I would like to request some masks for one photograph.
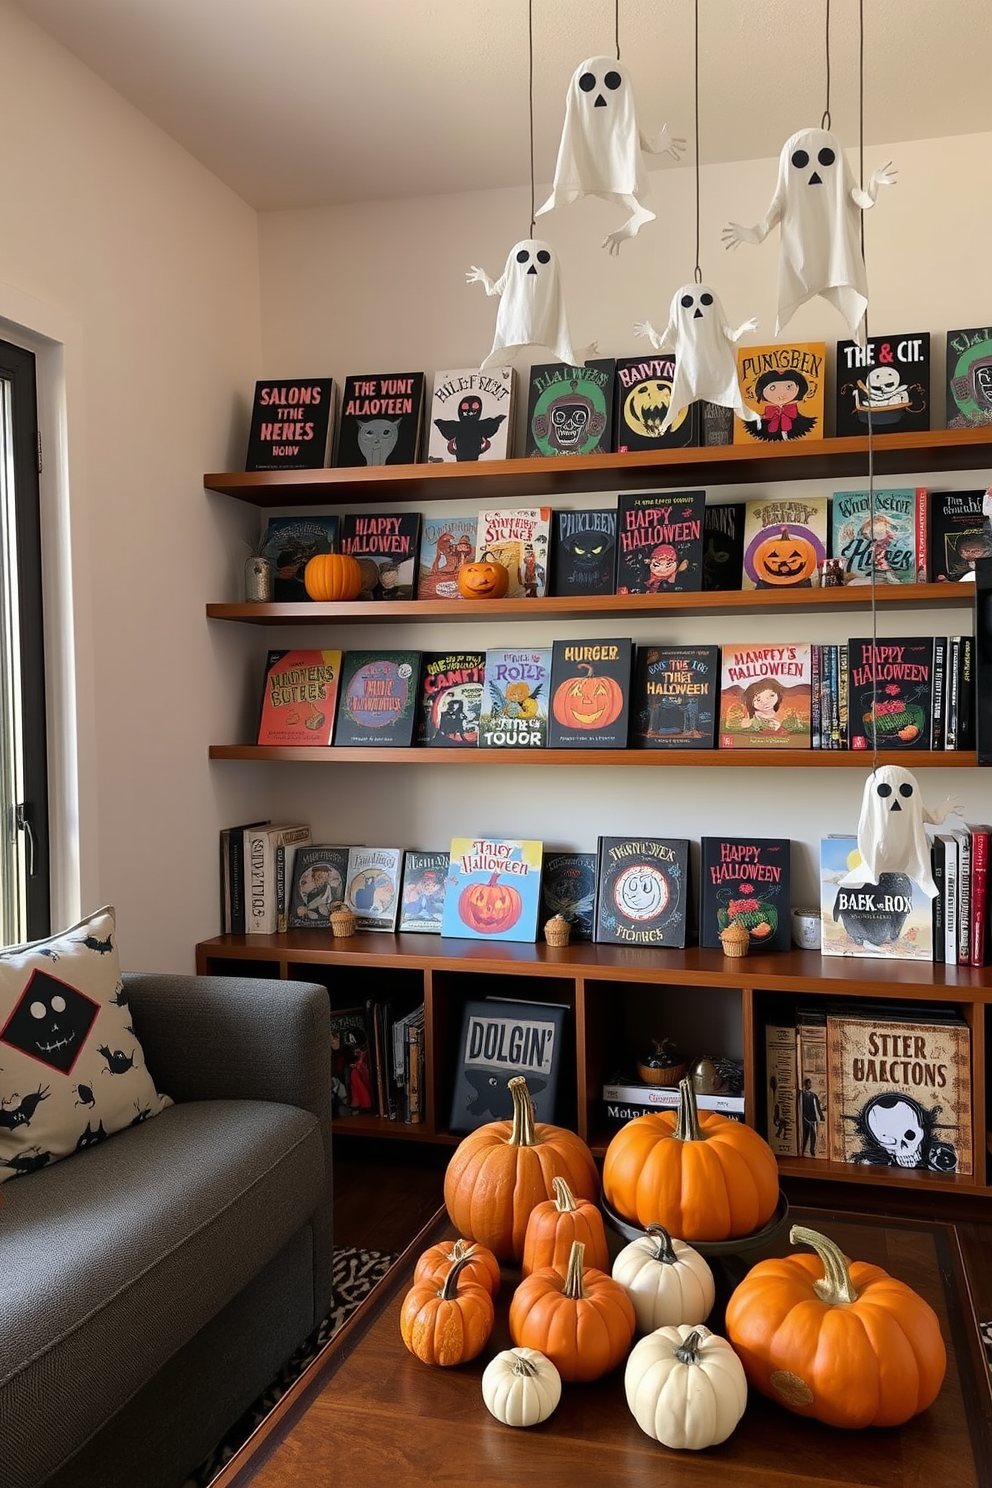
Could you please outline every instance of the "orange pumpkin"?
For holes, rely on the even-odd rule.
[[[509,1309],[509,1331],[515,1346],[537,1349],[553,1362],[565,1382],[586,1382],[600,1378],[624,1359],[633,1339],[636,1321],[633,1306],[623,1286],[602,1270],[583,1267],[584,1244],[574,1241],[564,1274],[551,1266],[540,1269],[523,1279],[515,1291]]]
[[[304,586],[308,595],[312,600],[326,602],[354,600],[362,590],[362,576],[360,564],[350,555],[329,553],[316,555],[309,560],[304,569]]]
[[[522,1267],[523,1277],[548,1265],[564,1273],[567,1268],[573,1242],[582,1241],[590,1267],[610,1273],[611,1263],[602,1214],[597,1205],[589,1200],[575,1198],[563,1177],[557,1175],[552,1181],[555,1197],[537,1204],[532,1211],[526,1228]]]
[[[409,1351],[424,1362],[445,1367],[461,1364],[475,1357],[487,1343],[494,1324],[495,1310],[491,1296],[485,1287],[461,1281],[460,1274],[469,1259],[465,1256],[450,1267],[442,1281],[414,1282],[403,1300],[400,1316],[400,1330],[403,1341]]]
[[[495,1298],[498,1293],[501,1281],[500,1263],[490,1249],[475,1242],[459,1237],[453,1241],[449,1240],[443,1241],[431,1247],[418,1258],[414,1272],[414,1282],[441,1283],[453,1264],[463,1259],[466,1263],[461,1273],[466,1282],[482,1286]]]
[[[459,591],[464,598],[473,599],[489,599],[503,597],[508,592],[510,575],[506,567],[494,561],[486,561],[465,563],[458,569],[457,580]]]
[[[507,1081],[513,1102],[513,1119],[487,1123],[464,1137],[453,1154],[445,1171],[444,1198],[448,1214],[459,1233],[490,1248],[501,1261],[521,1261],[527,1225],[532,1209],[552,1195],[554,1177],[564,1176],[573,1195],[594,1200],[600,1191],[597,1167],[588,1146],[576,1134],[555,1125],[535,1122],[533,1105],[524,1077],[516,1076]]]
[[[750,1127],[717,1113],[698,1114],[692,1080],[686,1077],[679,1082],[680,1102],[678,1111],[660,1111],[633,1119],[612,1137],[604,1157],[603,1190],[608,1202],[622,1217],[646,1229],[649,1224],[659,1224],[682,1240],[721,1240],[744,1236],[768,1223],[777,1208],[779,1193],[777,1161],[767,1142]]]
[[[801,1253],[757,1263],[733,1292],[726,1308],[726,1333],[743,1365],[749,1384],[792,1411],[836,1427],[897,1426],[928,1407],[938,1395],[946,1370],[946,1351],[936,1314],[922,1297],[879,1267],[865,1262],[848,1262],[835,1243],[817,1232],[796,1226],[790,1230],[790,1242],[810,1245],[816,1254]]]
[[[464,923],[480,934],[495,934],[511,929],[522,913],[523,902],[519,891],[511,884],[501,882],[498,871],[493,873],[489,881],[472,883],[462,890],[459,900],[459,914]]]
[[[553,696],[553,711],[555,719],[563,726],[586,730],[604,728],[616,720],[623,711],[624,701],[622,688],[612,677],[595,674],[591,663],[578,663],[578,670],[584,671],[586,675],[569,679],[559,685]]]
[[[804,536],[791,533],[788,526],[783,526],[776,537],[764,539],[754,550],[753,559],[754,568],[763,583],[775,586],[794,586],[806,582],[818,567],[818,555],[815,545]]]

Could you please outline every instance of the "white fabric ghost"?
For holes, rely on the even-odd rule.
[[[885,765],[878,768],[866,779],[856,840],[861,862],[839,881],[842,885],[853,887],[868,883],[877,884],[882,873],[904,873],[914,880],[929,897],[933,898],[938,891],[931,872],[931,847],[923,823],[939,824],[954,806],[938,814],[930,812],[924,804],[918,782],[910,771],[898,765]]]
[[[572,346],[566,315],[562,282],[557,259],[550,245],[536,238],[517,242],[510,250],[502,276],[494,282],[481,268],[473,266],[466,277],[468,283],[481,282],[489,296],[500,295],[492,350],[480,365],[480,369],[511,359],[517,349],[532,346],[549,348],[562,362],[572,365],[583,365]]]
[[[726,248],[737,247],[741,242],[762,243],[772,228],[780,224],[777,333],[783,330],[799,306],[818,294],[840,311],[857,343],[864,344],[868,290],[865,266],[860,243],[860,213],[874,205],[879,186],[893,184],[895,173],[891,163],[874,172],[866,192],[856,185],[843,148],[834,135],[822,129],[810,128],[793,133],[781,150],[776,191],[764,219],[750,229],[732,222],[722,232]]]
[[[602,244],[616,255],[622,241],[636,235],[641,227],[657,215],[643,204],[649,189],[641,152],[666,153],[678,160],[686,141],[672,137],[666,125],[653,139],[643,135],[638,126],[631,79],[622,63],[610,57],[593,57],[582,62],[571,78],[566,96],[565,117],[558,153],[552,191],[547,201],[537,211],[538,216],[590,194],[626,207],[632,215],[622,227],[609,234]]]
[[[691,283],[677,290],[671,302],[668,325],[660,335],[649,322],[637,322],[634,328],[635,334],[649,339],[656,350],[675,351],[675,371],[669,407],[662,425],[663,433],[687,406],[700,399],[733,409],[742,419],[760,422],[760,415],[744,403],[738,378],[735,345],[743,333],[756,329],[757,322],[752,318],[732,331],[719,298],[708,285]]]

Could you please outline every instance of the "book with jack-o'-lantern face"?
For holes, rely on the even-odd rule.
[[[535,840],[495,838],[481,835],[452,839],[442,915],[441,937],[502,941],[534,942],[537,937],[543,843]]]
[[[552,644],[551,697],[548,744],[550,748],[626,748],[628,742],[630,690],[634,643],[628,638],[609,638],[558,640]]]

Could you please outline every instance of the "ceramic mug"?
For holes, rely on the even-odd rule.
[[[797,907],[792,909],[792,938],[795,946],[809,950],[818,950],[821,946],[821,918],[819,909]]]

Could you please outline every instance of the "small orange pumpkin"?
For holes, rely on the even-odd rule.
[[[763,583],[775,586],[794,586],[805,582],[818,567],[817,549],[807,537],[790,532],[789,526],[783,526],[779,534],[772,538],[766,538],[756,548],[753,555],[754,568]]]
[[[493,873],[488,881],[469,884],[461,893],[459,900],[459,914],[464,923],[480,934],[496,934],[511,929],[522,913],[523,901],[519,891],[511,884],[501,882],[498,871]]]
[[[414,1282],[402,1302],[400,1317],[400,1330],[405,1347],[423,1362],[448,1367],[469,1361],[480,1352],[488,1341],[494,1324],[495,1310],[491,1295],[484,1286],[460,1282],[460,1274],[468,1261],[467,1256],[451,1265],[442,1281]]]
[[[586,1382],[600,1378],[624,1360],[633,1339],[636,1322],[634,1308],[623,1286],[602,1270],[583,1267],[583,1242],[573,1241],[565,1273],[547,1266],[524,1278],[514,1292],[509,1311],[509,1331],[515,1345],[538,1350],[551,1360],[565,1382]]]
[[[494,561],[485,560],[463,564],[458,571],[457,580],[459,591],[464,598],[473,599],[491,599],[505,596],[509,587],[510,574],[506,567]]]
[[[623,711],[624,699],[622,688],[613,677],[595,674],[591,663],[578,663],[578,669],[587,675],[567,679],[559,685],[553,696],[553,713],[557,721],[564,726],[585,730],[605,728],[619,717]]]
[[[453,1241],[449,1240],[443,1241],[429,1248],[418,1258],[414,1272],[414,1282],[441,1283],[454,1262],[464,1259],[466,1263],[461,1274],[466,1282],[482,1286],[495,1298],[500,1288],[501,1276],[499,1261],[490,1249],[475,1242],[459,1237]]]
[[[521,1274],[526,1276],[548,1265],[562,1272],[566,1271],[573,1241],[579,1240],[584,1244],[589,1263],[595,1269],[610,1272],[611,1263],[602,1214],[597,1205],[589,1200],[575,1198],[563,1177],[555,1176],[552,1181],[555,1197],[537,1204],[531,1212],[526,1229]]]
[[[349,601],[355,599],[361,591],[362,583],[361,568],[357,560],[349,555],[331,553],[314,555],[306,564],[303,577],[304,586],[309,597],[314,601],[323,602]]]

